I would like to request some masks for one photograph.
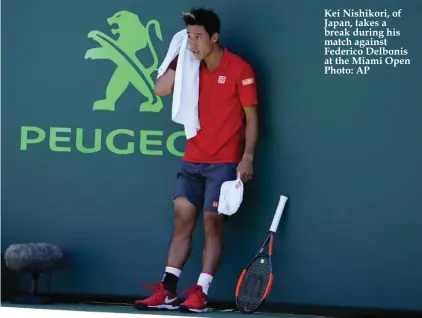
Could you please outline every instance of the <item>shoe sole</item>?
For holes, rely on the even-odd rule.
[[[179,306],[166,305],[149,306],[141,303],[135,303],[134,306],[136,309],[141,310],[156,310],[171,311],[178,310],[179,308]]]
[[[210,311],[207,309],[209,308],[201,309],[203,310],[199,309],[192,309],[182,305],[183,306],[179,306],[179,311],[185,313],[202,313]]]

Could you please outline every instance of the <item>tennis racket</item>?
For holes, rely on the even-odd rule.
[[[272,223],[269,229],[269,233],[264,243],[254,257],[242,272],[238,280],[238,281],[235,293],[236,299],[236,304],[239,311],[243,313],[252,313],[256,311],[260,305],[268,296],[272,286],[273,278],[272,258],[274,238],[288,197],[281,195]]]

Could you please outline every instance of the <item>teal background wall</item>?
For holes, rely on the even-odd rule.
[[[215,8],[222,18],[222,42],[253,65],[258,75],[262,126],[253,182],[248,185],[243,209],[227,223],[225,256],[209,294],[212,300],[232,300],[236,281],[243,267],[264,239],[280,194],[288,195],[290,199],[277,236],[275,251],[275,281],[269,301],[283,303],[410,309],[422,309],[422,226],[421,199],[422,159],[421,56],[422,2],[417,0],[327,1],[267,0],[227,1],[165,0],[157,1],[135,0],[43,1],[3,0],[2,8],[2,252],[9,244],[44,241],[60,245],[66,253],[68,266],[57,274],[52,288],[59,293],[146,295],[140,287],[142,283],[154,283],[161,278],[172,229],[172,188],[180,158],[166,149],[166,137],[183,129],[171,121],[171,97],[164,98],[161,112],[139,112],[139,105],[147,99],[131,85],[118,101],[115,111],[92,111],[93,101],[103,98],[109,80],[116,67],[110,60],[85,60],[85,51],[99,45],[87,36],[92,29],[112,35],[106,19],[122,9],[134,12],[145,23],[156,18],[161,26],[162,42],[152,33],[151,40],[161,63],[173,34],[183,27],[179,14],[192,6],[205,5]],[[367,76],[323,76],[323,9],[351,7],[356,8],[403,9],[403,19],[393,22],[402,32],[401,37],[390,40],[390,47],[406,47],[413,64],[396,68],[376,65]],[[190,287],[199,274],[202,242],[202,222],[199,218],[192,255],[182,275],[180,290]],[[113,153],[105,145],[106,134],[117,129],[135,130],[135,136],[118,135],[114,145],[123,148],[134,141],[134,153],[126,155]],[[45,141],[21,150],[21,126],[35,126],[46,131]],[[76,149],[77,128],[83,128],[83,142],[86,147],[94,145],[94,129],[102,129],[102,150],[95,153],[82,153]],[[140,153],[140,130],[158,131],[162,135],[147,137],[158,142],[147,149],[162,150],[162,155]],[[56,134],[65,138],[56,145],[70,147],[71,151],[51,151],[49,141],[51,127],[67,128]],[[148,48],[138,53],[139,60],[148,67],[154,61]],[[182,152],[185,141],[177,137],[174,147]]]

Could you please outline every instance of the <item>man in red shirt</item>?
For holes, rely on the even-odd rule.
[[[258,134],[257,99],[256,79],[253,69],[246,61],[219,44],[220,22],[219,18],[213,11],[205,9],[196,9],[184,14],[184,20],[187,27],[189,47],[197,59],[201,60],[199,86],[199,119],[201,128],[195,137],[188,139],[185,151],[177,177],[174,199],[174,232],[168,255],[167,265],[163,279],[154,287],[155,293],[149,297],[135,302],[135,307],[139,309],[157,308],[162,309],[177,309],[188,312],[202,312],[206,310],[206,301],[208,290],[219,263],[222,252],[224,216],[217,212],[221,186],[225,181],[234,180],[239,172],[244,183],[252,178],[254,152]],[[189,297],[180,305],[177,296],[177,283],[190,251],[192,235],[198,213],[203,209],[205,240],[202,262],[202,270],[197,283],[189,291]],[[156,82],[155,93],[160,96],[172,94],[177,63],[177,57],[165,73]]]

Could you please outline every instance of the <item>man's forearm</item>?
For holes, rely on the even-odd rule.
[[[156,80],[156,84],[154,89],[154,93],[158,96],[167,96],[171,94],[173,90],[175,76],[175,72],[173,70],[169,69],[168,69],[163,75]]]
[[[250,116],[250,117],[246,119],[245,140],[245,147],[244,151],[243,158],[253,160],[254,155],[257,142],[258,138],[258,120],[257,116]]]
[[[170,95],[173,91],[174,84],[175,80],[175,72],[176,70],[178,57],[176,57],[169,65],[167,70],[166,71],[161,77],[157,78],[156,83],[154,90],[155,95],[162,96],[162,97]]]

